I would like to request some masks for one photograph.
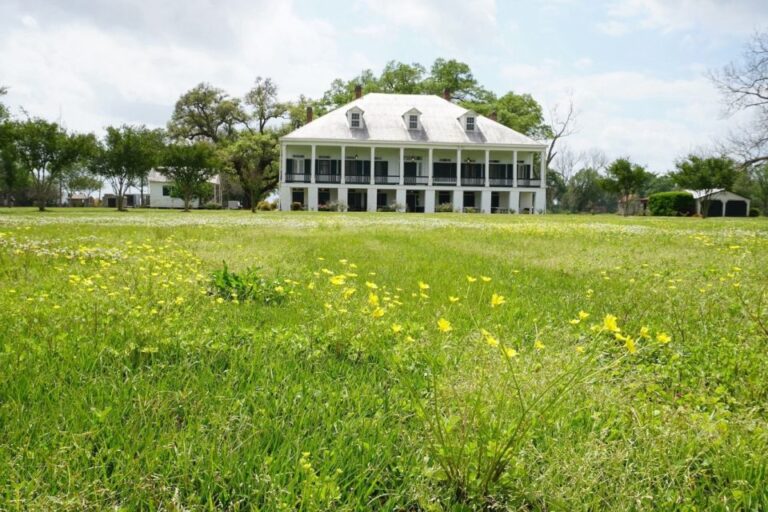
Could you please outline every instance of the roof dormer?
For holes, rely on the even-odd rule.
[[[364,128],[364,121],[363,117],[364,111],[358,107],[355,106],[347,110],[346,116],[347,115],[348,126],[352,129],[359,129]]]
[[[477,124],[478,116],[474,111],[468,110],[458,118],[458,120],[465,131],[470,133],[474,133],[479,131]]]
[[[406,127],[410,131],[417,131],[422,129],[421,118],[421,113],[417,108],[412,108],[405,112],[402,117]]]

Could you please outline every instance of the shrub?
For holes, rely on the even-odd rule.
[[[649,197],[648,207],[651,215],[658,216],[689,216],[696,212],[695,200],[689,192],[673,191],[671,192],[663,192],[654,194]]]
[[[210,202],[206,202],[203,206],[203,209],[210,210],[218,210],[222,209],[222,205],[214,201],[208,201]]]
[[[300,211],[304,209],[303,204],[299,202],[292,202],[290,207],[291,211]]]
[[[268,201],[266,200],[262,200],[257,203],[257,205],[256,209],[260,211],[270,211],[275,210],[277,206],[275,202]]]
[[[436,212],[444,213],[447,212],[453,212],[453,204],[451,203],[442,203],[436,208]]]
[[[225,262],[222,269],[213,272],[210,283],[210,293],[225,300],[242,302],[247,301],[257,301],[266,304],[271,304],[282,301],[285,293],[284,288],[278,280],[268,281],[259,273],[259,269],[250,267],[238,274],[229,270]]]
[[[749,217],[758,217],[760,216],[760,212],[758,208],[752,207],[751,207],[749,211]]]

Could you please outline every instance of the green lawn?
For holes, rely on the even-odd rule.
[[[525,216],[137,211],[1,209],[0,214],[0,510],[748,510],[768,510],[768,221],[764,219],[673,219],[602,216]]]

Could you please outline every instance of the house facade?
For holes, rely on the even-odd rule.
[[[279,198],[281,210],[301,209],[314,211],[336,206],[351,211],[374,211],[391,210],[417,212],[453,211],[543,213],[546,207],[546,146],[500,124],[439,96],[372,93],[362,96],[358,87],[354,101],[313,121],[308,109],[308,123],[281,138],[281,156]]]
[[[149,192],[148,194],[149,200],[148,206],[155,208],[184,208],[184,201],[180,198],[171,197],[172,180],[170,180],[155,170],[151,170],[148,176],[147,181]],[[213,186],[213,196],[211,200],[221,205],[221,194],[220,179],[219,175],[216,175],[207,181]],[[192,207],[197,208],[201,206],[198,199],[192,200]]]

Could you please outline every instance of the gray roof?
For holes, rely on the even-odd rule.
[[[356,142],[405,142],[431,144],[492,144],[518,146],[534,146],[539,149],[545,146],[528,137],[484,116],[476,116],[476,130],[468,133],[458,120],[469,110],[435,95],[420,95],[369,93],[358,99],[326,114],[284,136],[282,140],[288,142],[313,141],[320,140]],[[421,130],[408,130],[402,116],[414,108],[421,112]],[[347,121],[347,111],[355,106],[364,111],[362,128],[350,128]]]

